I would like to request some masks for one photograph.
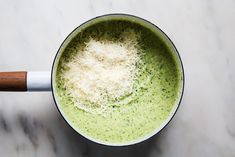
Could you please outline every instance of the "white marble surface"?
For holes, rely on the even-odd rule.
[[[53,102],[51,93],[0,93],[0,156],[4,157],[61,156],[99,157],[110,156],[157,157],[155,156],[166,157],[172,156],[177,157],[222,156],[235,157],[235,28],[235,0],[182,0],[178,1],[170,0],[161,1],[149,0],[109,0],[83,1],[73,0],[69,1],[49,0],[32,1],[20,0],[0,0],[0,71],[25,70],[50,70],[54,55],[65,37],[77,26],[94,16],[116,12],[133,14],[147,19],[159,26],[167,33],[176,45],[180,53],[185,67],[186,83],[183,101],[175,117],[168,127],[158,135],[143,143],[129,147],[116,148],[97,145],[82,138],[66,125],[60,116]]]

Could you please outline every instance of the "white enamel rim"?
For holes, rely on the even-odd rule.
[[[184,90],[184,86],[185,80],[184,71],[182,61],[177,50],[175,46],[168,36],[158,27],[150,22],[146,20],[136,16],[127,14],[105,14],[107,15],[98,16],[94,18],[87,21],[76,28],[71,32],[63,42],[60,47],[54,59],[53,66],[52,64],[51,83],[51,87],[53,95],[54,100],[56,104],[56,106],[59,112],[62,116],[63,118],[69,125],[72,128],[78,133],[87,139],[96,143],[108,146],[124,146],[133,145],[144,141],[150,138],[160,132],[171,120],[174,116],[181,102]],[[60,107],[60,103],[57,97],[55,83],[56,85],[55,78],[56,72],[59,60],[62,54],[64,49],[67,45],[81,30],[85,28],[89,25],[98,21],[108,20],[111,19],[127,19],[133,22],[138,21],[138,23],[144,24],[144,27],[151,28],[149,29],[153,30],[161,36],[161,37],[167,45],[169,47],[175,51],[172,55],[177,58],[178,66],[178,67],[182,74],[181,88],[179,92],[180,95],[177,102],[175,104],[167,119],[158,127],[152,132],[143,137],[133,141],[129,141],[124,143],[111,143],[96,139],[87,135],[82,133],[78,128],[73,127],[72,123],[66,117],[66,116],[63,111]]]

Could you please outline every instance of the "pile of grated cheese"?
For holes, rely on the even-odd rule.
[[[108,106],[110,101],[114,101],[121,97],[133,92],[133,84],[136,77],[138,71],[136,66],[140,61],[140,57],[138,53],[138,42],[139,35],[133,31],[124,31],[120,36],[120,40],[113,41],[107,40],[98,40],[91,39],[87,42],[82,50],[78,50],[77,54],[66,64],[67,70],[61,75],[65,79],[64,84],[66,90],[72,98],[72,100],[77,107],[88,112],[93,113],[100,113],[105,110]]]

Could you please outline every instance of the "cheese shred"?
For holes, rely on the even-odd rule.
[[[85,47],[77,51],[70,61],[65,64],[67,70],[63,71],[62,77],[65,81],[64,82],[64,87],[71,97],[72,100],[77,107],[87,112],[92,113],[101,113],[109,107],[109,102],[117,100],[120,98],[133,92],[133,87],[134,81],[138,72],[137,66],[140,62],[139,50],[138,45],[138,40],[140,35],[132,30],[128,30],[123,32],[120,36],[118,40],[107,40],[109,39],[96,40],[91,38],[85,43]]]

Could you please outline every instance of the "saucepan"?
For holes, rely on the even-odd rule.
[[[57,97],[55,94],[55,71],[64,48],[70,41],[90,23],[95,22],[101,19],[120,17],[127,18],[130,20],[143,22],[150,27],[154,28],[171,47],[175,50],[175,54],[179,61],[183,73],[183,66],[179,55],[177,50],[172,42],[168,36],[159,28],[153,24],[146,20],[132,15],[120,14],[109,14],[97,17],[96,17],[84,23],[73,30],[62,43],[56,54],[50,71],[26,71],[4,72],[0,72],[0,91],[13,91],[17,92],[22,91],[28,92],[35,91],[52,91],[53,99],[54,97],[55,104],[59,112],[67,123],[75,130],[71,124],[67,121],[65,116],[62,113],[59,107],[59,102]],[[173,112],[160,128],[150,135],[142,139],[122,145],[129,145],[141,142],[151,137],[161,131],[171,120],[175,114],[178,108],[183,95],[184,79],[184,73],[183,76],[183,85],[179,102],[178,102],[177,106]],[[84,136],[90,140],[102,144],[111,145],[113,144],[106,144],[91,138]],[[113,145],[116,146],[121,146],[119,145]],[[78,133],[80,131],[76,130]]]

